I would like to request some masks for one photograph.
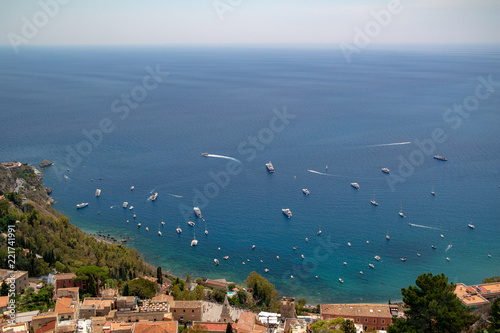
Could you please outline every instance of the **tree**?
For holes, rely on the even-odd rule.
[[[233,333],[232,325],[231,323],[227,323],[226,332],[227,333]]]
[[[344,333],[356,333],[356,328],[353,321],[347,319],[342,322],[340,328]]]
[[[205,292],[205,288],[201,285],[197,285],[195,288],[194,293],[197,300],[202,300],[204,298]]]
[[[416,281],[416,286],[410,286],[406,289],[402,288],[403,301],[408,309],[405,311],[406,319],[396,318],[393,320],[393,324],[388,327],[388,333],[410,332],[441,333],[451,333],[460,332],[471,326],[477,319],[468,308],[464,307],[454,293],[455,285],[452,283],[448,283],[448,278],[443,274],[434,276],[431,272],[419,276]]]
[[[261,306],[265,310],[277,311],[280,305],[279,296],[273,284],[272,284],[265,278],[253,270],[245,281],[248,288],[252,289],[252,296],[256,302],[257,306]]]
[[[88,292],[91,296],[92,297],[96,297],[97,295],[96,281],[95,280],[93,276],[91,276],[93,275],[89,276],[88,287]]]
[[[127,282],[124,287],[122,292],[122,296],[130,296],[129,286]]]
[[[340,325],[344,322],[344,318],[336,318],[329,321],[324,320],[314,323],[311,328],[313,333],[340,333],[339,329]]]
[[[4,280],[0,288],[0,296],[8,296],[9,288],[9,287],[5,282]]]
[[[149,299],[155,296],[157,290],[159,289],[157,284],[143,278],[137,278],[129,283],[129,293],[133,296],[137,296],[142,299]]]
[[[491,321],[493,322],[493,326],[496,330],[500,330],[500,298],[496,298],[491,307],[491,312],[492,310],[491,317]]]
[[[163,276],[161,266],[158,266],[157,271],[157,283],[161,285],[162,285],[163,281]]]
[[[483,279],[482,283],[489,283],[500,282],[500,276],[493,276],[495,277],[487,278]]]
[[[235,287],[236,289],[236,287],[235,283],[232,283],[228,284],[228,290],[233,290]]]
[[[88,283],[89,288],[88,292],[92,294],[97,294],[98,289],[97,286],[100,286],[107,278],[107,272],[105,269],[95,266],[84,266],[79,268],[75,271],[76,277],[73,279],[78,282],[84,282]],[[95,289],[95,292],[90,291],[90,284],[92,284]]]

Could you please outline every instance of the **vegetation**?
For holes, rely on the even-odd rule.
[[[138,278],[128,283],[129,291],[130,296],[136,296],[142,299],[149,299],[154,297],[159,288],[157,284],[151,281],[147,280],[143,278]]]
[[[231,323],[228,323],[226,329],[226,333],[233,333],[233,331]]]
[[[356,328],[353,321],[351,320],[344,320],[341,324],[340,329],[345,333],[356,333]]]
[[[325,320],[322,320],[317,322],[312,325],[311,329],[313,333],[341,333],[340,327],[345,320],[342,318],[337,318],[329,321]]]
[[[157,269],[157,283],[161,285],[163,284],[163,276],[161,266],[158,266]]]
[[[495,277],[487,278],[483,279],[482,283],[491,283],[500,282],[500,276],[493,276]]]
[[[491,315],[490,319],[492,331],[490,332],[500,332],[500,298],[497,298],[493,303],[491,309]]]
[[[254,302],[257,307],[261,307],[265,311],[272,311],[277,312],[280,306],[279,297],[274,285],[270,283],[267,279],[262,276],[254,271],[253,270],[245,281],[246,286],[251,289]]]
[[[448,283],[448,278],[443,274],[433,276],[431,272],[419,276],[416,281],[416,286],[410,286],[406,289],[402,288],[403,301],[408,308],[405,313],[407,319],[395,318],[392,325],[387,328],[389,333],[409,332],[444,333],[460,332],[470,327],[478,318],[471,314],[469,309],[463,306],[460,301],[453,292],[455,288],[454,283]]]
[[[52,299],[52,297],[54,286],[50,284],[40,289],[35,294],[33,288],[27,288],[24,294],[16,297],[16,308],[17,312],[33,311],[38,310],[41,312],[45,312],[49,309],[54,307],[55,303]]]
[[[94,266],[102,268],[110,279],[126,281],[133,279],[138,276],[148,275],[153,276],[154,268],[144,262],[135,249],[130,249],[120,244],[108,244],[88,235],[70,223],[68,219],[47,204],[48,197],[39,177],[34,176],[32,169],[28,166],[12,173],[4,168],[0,168],[0,188],[7,199],[0,202],[0,232],[6,233],[9,225],[16,225],[15,232],[16,266],[17,270],[27,270],[30,276],[40,276],[47,275],[54,267],[59,273],[76,272],[81,266]],[[0,237],[0,268],[8,269],[7,260],[7,240]],[[15,185],[15,179],[20,177],[24,179],[30,184],[25,185],[19,194],[13,192]],[[22,205],[24,196],[31,199],[29,203]],[[101,284],[105,280],[99,280]]]

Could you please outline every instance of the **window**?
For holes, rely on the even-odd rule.
[[[183,311],[184,312],[186,312],[185,308]]]
[[[373,323],[376,323],[376,319],[373,319]]]
[[[367,322],[368,322],[368,318],[365,318],[364,321]]]
[[[194,310],[191,311],[194,313]]]
[[[385,324],[385,319],[382,319],[382,324]]]
[[[358,322],[360,322],[360,318],[358,316],[356,320]]]

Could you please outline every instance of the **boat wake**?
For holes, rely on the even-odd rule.
[[[424,228],[436,230],[440,230],[440,229],[433,227],[422,225],[415,224],[411,223],[409,223],[410,226]]]
[[[67,180],[68,180],[72,179],[66,175],[62,176]]]
[[[212,154],[205,155],[208,157],[212,157],[226,159],[232,160],[237,162],[241,164],[241,161],[235,158],[228,156]]]
[[[183,196],[174,194],[169,194],[171,193],[167,194],[173,197],[179,198],[183,198]]]
[[[411,142],[399,142],[397,143],[380,144],[365,146],[368,147],[377,147],[390,146],[405,145],[413,143]]]
[[[452,246],[452,244],[449,244],[446,249],[445,252],[447,252]]]
[[[348,176],[338,175],[330,174],[317,171],[308,169],[307,171],[312,173],[322,175],[324,176],[337,177],[349,178]]]

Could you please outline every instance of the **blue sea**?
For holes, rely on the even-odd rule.
[[[126,245],[137,249],[147,261],[176,275],[226,279],[242,283],[252,270],[262,274],[274,284],[281,295],[307,298],[308,302],[381,302],[401,300],[401,288],[408,287],[422,273],[446,274],[452,282],[480,283],[483,278],[500,275],[500,47],[369,47],[352,57],[349,64],[337,47],[208,47],[24,48],[17,55],[8,48],[0,48],[0,134],[0,160],[19,160],[36,166],[45,158],[55,163],[43,170],[45,186],[53,188],[54,207],[69,217],[72,223],[90,233],[103,232],[119,239],[130,238]],[[200,206],[204,219],[195,217],[192,206]],[[264,165],[271,160],[276,171],[270,174]],[[281,211],[289,207],[294,215],[289,220]],[[434,154],[447,157],[446,162],[433,159]],[[90,204],[84,209],[75,209],[82,201]],[[194,247],[189,246],[194,236],[200,242]],[[391,170],[389,176],[380,171],[384,166]],[[125,200],[134,210],[121,208]],[[360,185],[359,191],[350,186],[353,181]],[[96,188],[103,190],[99,198],[94,195]],[[156,202],[147,198],[157,191]],[[176,234],[178,224],[184,232]],[[401,208],[406,218],[397,215]],[[307,197],[301,189],[310,189]]]

